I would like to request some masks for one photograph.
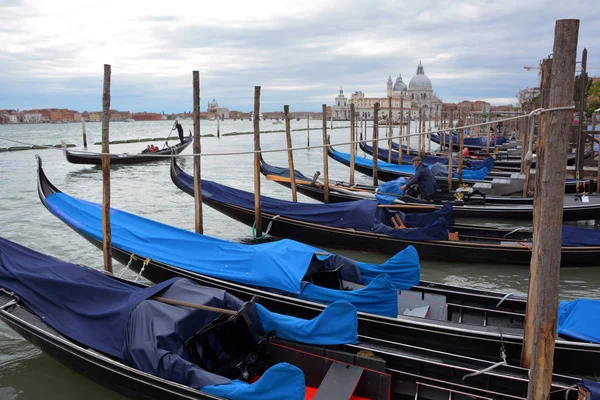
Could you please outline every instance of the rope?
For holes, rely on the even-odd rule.
[[[514,295],[514,293],[507,293],[497,304],[495,307],[498,308],[509,296]]]
[[[277,218],[281,216],[279,215],[275,215],[271,220],[266,230],[262,236],[261,237],[257,237],[255,228],[256,226],[256,219],[254,222],[252,228],[252,235],[255,240],[261,240],[265,238],[268,234],[272,226],[273,221]]]
[[[507,356],[503,340],[502,332],[498,326],[499,331],[501,340],[500,355],[502,361],[496,363],[490,366],[478,371],[466,375],[462,377],[462,381],[464,381],[468,378],[472,377],[477,376],[490,371],[500,366],[508,366],[506,359]]]
[[[515,229],[514,230],[509,232],[503,236],[505,238],[510,235],[524,229],[528,229],[525,227],[519,227]]]
[[[121,278],[124,274],[129,268],[132,262],[135,258],[135,256],[133,252],[131,255],[128,263],[124,269],[123,268],[121,272],[118,276],[118,278]]]
[[[146,258],[143,263],[142,267],[140,271],[136,277],[134,281],[135,282],[137,282],[140,277],[145,269],[147,265],[148,265],[151,260],[150,258]]]
[[[180,154],[175,157],[191,157],[198,156],[202,157],[219,156],[226,156],[249,155],[265,153],[284,152],[299,150],[322,149],[331,146],[328,144],[326,145],[308,146],[292,148],[283,148],[267,150],[260,150],[236,152],[220,153]],[[1,140],[32,146],[36,146],[43,149],[50,149],[63,151],[63,149],[52,147],[54,146],[39,145],[27,142],[20,141],[3,137],[0,137]],[[424,132],[405,135],[393,136],[392,139],[402,139],[406,137],[443,133],[446,130],[434,130],[432,131]],[[110,155],[125,156],[125,153],[102,153],[78,150],[69,151],[75,153],[99,155]],[[574,110],[574,106],[558,107],[547,109],[538,109],[534,111],[543,110],[538,113],[544,113],[556,111]],[[334,146],[353,145],[359,143],[366,143],[374,141],[370,139],[330,144]],[[152,154],[136,154],[136,156],[158,158],[171,158],[176,156],[174,155]],[[497,123],[527,118],[529,114],[497,120],[493,121]],[[488,123],[479,123],[455,128],[460,129],[476,127],[490,124]],[[388,140],[389,138],[378,138],[377,141]]]

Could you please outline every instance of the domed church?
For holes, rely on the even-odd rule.
[[[355,104],[355,110],[363,118],[372,118],[373,108],[376,102],[380,102],[380,108],[379,115],[383,118],[387,118],[389,97],[392,97],[392,116],[394,120],[399,120],[401,111],[406,119],[410,115],[413,119],[418,117],[420,108],[424,114],[424,119],[439,119],[441,115],[442,103],[439,97],[434,93],[431,81],[425,74],[421,60],[417,67],[416,74],[409,80],[408,87],[399,74],[394,83],[390,75],[387,81],[387,86],[386,97],[365,97],[364,93],[358,91],[352,94],[347,106],[345,101],[340,101],[342,94],[335,99],[335,107],[332,107],[333,115],[333,119],[349,119],[349,104]]]

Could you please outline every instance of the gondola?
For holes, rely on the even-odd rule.
[[[110,157],[110,165],[123,164],[135,164],[153,162],[167,159],[163,157],[153,157],[157,155],[160,156],[170,155],[173,151],[176,155],[182,152],[192,143],[193,139],[191,136],[185,138],[183,143],[179,142],[175,145],[171,146],[167,146],[162,149],[155,152],[151,152],[134,154],[112,154]],[[74,164],[83,164],[102,165],[102,154],[78,153],[64,149],[66,160]]]
[[[493,156],[489,156],[485,159],[479,159],[465,158],[463,167],[466,169],[479,169],[483,167],[486,167],[494,177],[493,171],[495,164]],[[429,165],[432,165],[436,163],[448,164],[448,155],[443,155],[425,154],[421,157],[422,161]],[[382,161],[387,162],[389,154],[388,148],[378,148],[378,159]],[[373,147],[363,141],[359,143],[360,149],[369,155],[373,156]],[[416,156],[403,154],[402,164],[411,164],[413,159]],[[392,150],[391,159],[391,164],[398,164],[399,153]],[[498,176],[509,177],[510,175],[505,173],[501,173],[496,175]],[[454,167],[456,167],[458,163],[455,158]]]
[[[523,189],[521,180],[516,184],[506,184],[506,181],[510,181],[508,174],[493,176],[487,176],[484,178],[472,179],[471,177],[478,174],[468,170],[463,170],[463,177],[462,184],[475,187],[479,184],[494,183],[497,178],[500,181],[498,187],[493,187],[485,193],[495,196],[513,196],[522,194]],[[401,177],[411,177],[414,173],[414,168],[405,168],[405,166],[380,162],[377,169],[378,179],[382,181],[390,181],[395,180]],[[595,189],[595,182],[587,180],[571,180],[567,179],[565,186],[565,193],[574,193],[589,192]],[[373,164],[372,160],[356,156],[355,157],[354,169],[359,172],[368,176],[373,176]],[[329,157],[349,167],[350,167],[350,155],[336,150],[330,145],[328,140],[328,146],[327,150]],[[448,181],[447,177],[435,177],[440,190],[448,190]],[[453,173],[453,187],[458,187],[457,173]]]
[[[331,400],[468,399],[526,399],[528,381],[527,370],[400,344],[384,348],[369,338],[357,339],[355,310],[345,303],[336,303],[310,323],[288,316],[275,314],[253,301],[245,303],[225,291],[201,286],[186,279],[173,279],[151,287],[146,287],[88,268],[66,263],[0,238],[0,319],[24,337],[64,365],[108,388],[134,399],[169,399],[296,400],[325,398]],[[553,374],[550,399],[576,400],[579,393],[592,395],[595,382]],[[210,310],[202,309],[204,305],[218,308]],[[97,309],[106,311],[99,315]]]
[[[429,212],[441,208],[445,204],[452,204],[455,217],[521,220],[533,220],[533,197],[488,196],[481,193],[471,192],[459,192],[460,201],[455,197],[455,193],[450,193],[439,191],[431,201],[404,196],[393,202],[403,213],[420,212]],[[563,221],[586,220],[600,218],[600,195],[592,194],[587,196],[588,203],[584,203],[582,194],[564,194]],[[351,184],[341,181],[334,181],[329,185],[328,202],[331,203],[369,199],[376,200],[377,187],[367,185]],[[323,181],[307,177],[296,169],[295,173],[296,187],[297,191],[313,199],[324,202],[324,188]],[[289,169],[270,165],[260,156],[260,163],[261,173],[268,179],[287,187],[291,187]]]
[[[488,264],[507,263],[519,265],[530,265],[532,230],[461,224],[454,224],[453,231],[459,240],[450,240],[451,234],[443,233],[444,225],[439,220],[426,227],[425,231],[397,229],[390,219],[396,217],[391,213],[376,217],[379,207],[371,200],[332,204],[301,204],[261,196],[263,226],[271,226],[269,233],[277,237],[287,238],[322,246],[379,252],[393,254],[411,245],[415,246],[420,257],[434,260]],[[255,222],[253,194],[209,181],[203,181],[203,203],[248,226],[253,226]],[[563,231],[582,230],[582,237],[577,233],[562,245],[561,266],[598,266],[600,253],[600,239],[596,230],[563,226]],[[174,184],[193,197],[193,178],[181,170],[173,160],[171,171],[171,177]],[[335,225],[318,222],[320,215],[334,215],[338,218]],[[439,217],[415,214],[406,214],[409,219],[432,221]],[[432,231],[436,238],[421,239]],[[301,207],[303,216],[299,218],[298,211]]]
[[[398,310],[405,310],[395,318],[359,311],[359,330],[361,338],[368,337],[383,343],[404,343],[498,361],[501,347],[505,349],[508,363],[518,365],[521,352],[526,299],[518,295],[463,288],[421,281],[419,285],[398,293]],[[264,288],[240,283],[247,274],[241,271],[229,280],[207,275],[208,269],[200,264],[173,259],[171,254],[181,254],[182,242],[199,249],[203,236],[168,227],[180,233],[157,234],[159,223],[153,223],[154,229],[142,230],[151,232],[155,245],[140,248],[140,244],[148,243],[143,232],[136,230],[133,234],[133,241],[122,235],[133,224],[125,223],[114,225],[117,220],[113,219],[112,257],[155,283],[175,277],[186,277],[203,285],[224,289],[236,296],[247,300],[257,295],[261,303],[274,312],[289,313],[301,318],[312,318],[324,308],[322,304],[287,295],[280,290],[268,290]],[[71,212],[52,206],[52,197],[63,194],[49,182],[40,165],[38,191],[43,204],[56,216],[98,248],[102,248],[100,218],[97,205],[86,202],[88,208],[96,209],[95,222],[81,219],[88,211]],[[580,343],[568,340],[557,340],[554,370],[572,373],[587,373],[598,365],[596,361],[600,354],[600,347],[594,344]],[[329,274],[328,282],[320,281],[331,288],[341,281],[344,288],[358,288],[335,274]],[[408,314],[406,310],[426,306],[431,305],[430,319]],[[178,252],[173,252],[165,248],[176,235]],[[113,209],[112,215],[124,213]],[[577,357],[578,363],[573,363],[573,357]],[[232,254],[223,250],[222,254]],[[272,265],[264,265],[269,270]]]
[[[486,141],[487,143],[487,137],[475,137],[471,138],[467,137],[464,140],[464,146],[469,148],[470,150],[481,151],[487,148]],[[504,145],[507,141],[506,137],[501,136],[491,137],[489,148],[493,149],[498,146]],[[441,145],[441,136],[435,132],[430,135],[430,140],[435,143]],[[453,133],[453,150],[455,151],[459,149],[459,143],[458,136]],[[446,137],[444,145],[447,147],[449,146],[449,133],[445,132]]]

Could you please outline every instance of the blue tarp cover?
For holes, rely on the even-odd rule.
[[[127,322],[132,311],[137,305],[172,284],[175,280],[170,280],[148,288],[138,288],[131,285],[114,279],[98,271],[63,262],[4,239],[0,238],[0,286],[16,294],[40,317],[49,325],[67,337],[99,351],[120,358],[125,341]]]
[[[113,245],[124,250],[171,265],[199,273],[245,284],[281,290],[293,294],[300,295],[302,288],[301,282],[309,267],[315,263],[314,254],[323,250],[291,240],[285,240],[255,245],[238,244],[190,232],[117,210],[111,208],[111,225]],[[57,193],[46,198],[50,211],[75,229],[84,232],[98,240],[102,240],[101,215],[101,205],[75,199],[63,193]],[[387,272],[398,289],[406,289],[418,283],[420,271],[418,255],[405,249],[389,260]],[[318,257],[322,262],[318,263],[324,270],[344,263],[341,273],[343,278],[358,283],[367,283],[378,275],[381,265],[364,263],[358,265],[352,260],[335,255]],[[348,293],[334,292],[329,302],[348,297]],[[364,300],[357,294],[358,307],[364,311]],[[372,305],[366,308],[372,310],[380,300],[375,297],[371,297]],[[357,274],[352,273],[357,266],[361,269]],[[203,187],[204,196],[209,188]]]
[[[93,349],[121,359],[125,364],[160,377],[230,399],[274,400],[285,398],[301,400],[305,389],[303,374],[298,368],[285,363],[273,366],[254,385],[235,380],[231,385],[229,379],[206,371],[189,361],[189,354],[183,344],[200,329],[217,317],[217,313],[190,308],[174,306],[147,299],[155,295],[172,299],[238,310],[243,302],[221,290],[199,286],[186,279],[173,279],[151,287],[142,287],[112,278],[98,271],[64,262],[0,238],[0,287],[13,292],[40,317],[63,335]],[[270,312],[259,304],[249,308],[249,317],[258,323],[259,332],[275,331],[278,337],[319,345],[353,343],[357,341],[357,309],[345,302],[336,302],[327,307],[320,315],[310,321]]]
[[[468,169],[480,169],[485,167],[489,170],[493,169],[494,165],[494,158],[490,156],[483,160],[479,160],[467,159],[463,160],[463,170]],[[423,163],[430,165],[437,163],[448,164],[448,156],[426,155],[421,156]],[[387,160],[389,151],[384,148],[378,148],[378,153],[381,159]],[[403,154],[402,162],[405,164],[411,164],[412,160],[415,156],[410,154]],[[395,151],[392,151],[392,155],[391,164],[398,164],[399,153]],[[361,148],[363,145],[367,153],[372,154],[373,150],[372,146],[361,143]],[[455,169],[458,165],[458,161],[455,157],[453,163]]]
[[[396,200],[403,195],[404,191],[399,188],[406,184],[406,178],[402,177],[391,181],[385,182],[378,187],[377,192],[375,196],[378,203],[387,205],[391,204]],[[385,193],[387,194],[380,194]]]
[[[355,229],[361,231],[385,234],[396,238],[419,241],[428,240],[443,240],[448,237],[447,227],[443,221],[417,229],[393,229],[390,221],[388,226],[384,225],[378,218],[378,211],[377,202],[370,200],[365,200],[325,204],[316,204],[298,203],[270,198],[265,196],[261,196],[261,208],[264,213],[283,216],[292,219],[331,227]],[[204,198],[225,204],[231,204],[248,209],[254,209],[254,194],[202,179],[202,193]],[[191,175],[181,172],[178,176],[178,180],[193,192],[193,180]]]
[[[600,300],[583,298],[571,301],[561,301],[559,305],[558,326],[557,332],[561,335],[572,339],[595,343],[600,343]]]
[[[411,176],[415,174],[415,167],[412,165],[399,165],[382,161],[378,161],[378,170],[394,172],[400,175]],[[488,172],[487,168],[481,167],[483,168],[471,170],[469,169],[463,170],[463,179],[472,180],[482,180],[487,176]],[[333,150],[333,158],[348,166],[350,162],[350,155],[348,154]],[[373,168],[373,160],[357,156],[355,156],[355,164],[367,168]],[[453,178],[457,178],[457,173],[453,174]]]
[[[562,226],[562,245],[567,247],[586,246],[600,246],[600,230],[595,229],[583,228],[571,226]]]
[[[374,279],[365,287],[361,289],[349,291],[341,291],[318,286],[311,284],[307,284],[303,290],[302,295],[309,299],[323,303],[330,303],[332,298],[348,301],[355,305],[358,310],[371,313],[396,318],[398,315],[398,292],[388,275],[379,275]],[[373,303],[373,299],[378,299],[377,303]]]

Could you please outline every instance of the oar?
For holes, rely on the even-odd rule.
[[[175,121],[173,125],[173,126],[165,142],[165,146],[169,147],[168,146],[168,141],[172,133],[175,128]]]
[[[437,208],[433,205],[423,205],[403,204],[394,204],[388,205],[380,204],[376,207],[381,208],[419,208],[430,209],[434,209]]]
[[[208,311],[235,316],[239,313],[233,310],[226,309],[203,305],[176,300],[166,298],[162,297],[154,296],[150,299],[157,301],[167,304],[177,306],[187,307],[195,309],[203,310]]]

